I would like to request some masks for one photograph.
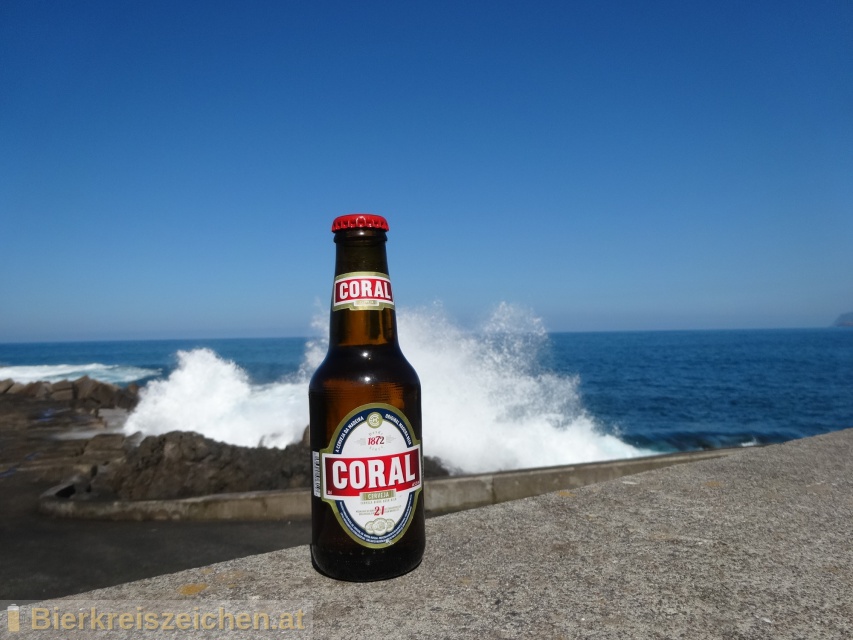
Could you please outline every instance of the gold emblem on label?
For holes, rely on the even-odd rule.
[[[377,428],[382,425],[383,421],[381,414],[377,412],[373,412],[368,415],[367,420],[368,425],[372,428]]]

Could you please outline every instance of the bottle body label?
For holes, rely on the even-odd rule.
[[[422,468],[421,447],[408,420],[400,410],[386,404],[374,403],[360,406],[345,417],[338,426],[327,448],[314,452],[314,494],[330,505],[340,525],[353,540],[366,547],[381,548],[391,545],[403,535],[411,522],[422,488]]]
[[[332,307],[333,311],[346,310],[375,310],[385,308],[394,308],[394,303],[390,280],[387,274],[375,272],[349,272],[335,277]]]

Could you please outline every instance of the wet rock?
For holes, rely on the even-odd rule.
[[[105,428],[113,430],[118,430],[122,429],[126,423],[129,416],[128,410],[120,408],[100,408],[97,413],[97,417],[103,422]]]
[[[116,497],[126,500],[175,499],[220,493],[307,488],[311,487],[312,473],[310,448],[304,442],[294,443],[283,449],[243,447],[217,442],[196,433],[175,431],[163,435],[146,437],[136,446],[132,448],[126,440],[123,444],[126,452],[125,457],[100,466],[92,482],[92,492],[102,496]],[[426,458],[424,464],[424,477],[435,477],[449,475],[435,458]],[[108,443],[106,436],[100,436],[102,443]],[[110,441],[112,447],[117,446],[117,441]]]
[[[126,453],[124,447],[125,441],[125,435],[118,433],[113,433],[109,434],[105,433],[103,434],[97,434],[88,441],[85,446],[85,453],[90,454],[101,454],[105,452],[122,454]]]
[[[138,385],[130,385],[130,386],[117,392],[115,402],[115,407],[122,409],[129,410],[135,408],[139,400],[139,389]]]
[[[67,380],[63,380],[55,383],[53,383],[50,398],[52,400],[66,402],[70,402],[74,400],[74,387],[71,381]]]
[[[100,406],[107,407],[112,407],[116,406],[117,397],[120,391],[119,387],[115,385],[106,383],[98,383],[96,387],[92,391],[90,397],[96,401]]]
[[[102,408],[119,408],[131,411],[138,404],[139,396],[139,385],[133,384],[123,388],[113,384],[102,382],[84,376],[71,382],[65,381],[54,383],[51,398],[69,402],[76,408],[95,413]]]
[[[86,376],[84,376],[72,382],[75,392],[75,396],[79,401],[83,401],[87,400],[98,384],[96,381]]]
[[[439,459],[428,456],[424,456],[424,478],[432,478],[449,476],[450,474],[449,470],[444,467]]]
[[[139,434],[128,438],[121,434],[100,434],[79,443],[79,451],[64,451],[56,466],[58,471],[66,467],[90,467],[91,490],[85,491],[87,498],[114,497],[129,500],[181,498],[219,493],[310,488],[312,481],[310,432],[307,426],[298,442],[281,449],[258,447],[240,447],[215,441],[196,433],[178,432],[144,438]],[[139,400],[139,386],[134,384],[123,388],[84,376],[74,381],[19,383],[9,380],[0,381],[0,392],[7,403],[21,406],[31,413],[22,427],[47,432],[85,430],[89,432],[96,428],[120,429]],[[450,475],[437,459],[426,457],[424,461],[424,478]],[[77,490],[75,498],[84,492]]]
[[[241,447],[221,443],[192,432],[173,432],[163,435],[146,437],[121,460],[99,468],[92,482],[92,491],[106,495],[113,495],[126,500],[183,498],[217,493],[284,489],[309,486],[311,470],[309,449],[300,443],[279,449]]]
[[[27,384],[23,390],[20,393],[29,397],[39,400],[47,399],[50,395],[52,390],[52,385],[48,382],[38,381]]]

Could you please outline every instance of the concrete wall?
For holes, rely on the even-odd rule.
[[[613,461],[433,479],[425,483],[426,509],[432,515],[468,509],[542,494],[558,490],[575,488],[642,472],[698,460],[720,457],[744,449],[739,448],[671,454]],[[85,494],[78,492],[73,480],[51,488],[41,496],[39,507],[40,512],[53,516],[96,519],[131,520],[288,520],[310,518],[310,490],[265,491],[223,494],[175,500],[113,501],[87,500]]]
[[[247,603],[268,603],[271,613],[301,613],[304,629],[285,631],[286,637],[341,638],[490,638],[689,639],[809,640],[853,638],[853,543],[853,429],[772,446],[742,449],[732,455],[654,470],[646,473],[429,519],[426,524],[427,546],[421,567],[399,578],[366,584],[338,582],[315,572],[307,545],[236,559],[94,591],[32,606],[75,612],[113,602],[115,611],[136,611],[136,605],[155,611],[213,611],[225,601],[232,610],[245,610]],[[181,638],[271,637],[267,634],[190,630],[179,633]],[[139,630],[114,630],[105,635],[112,640],[139,640]],[[22,626],[17,638],[39,640],[46,632]],[[0,629],[4,628],[6,611],[0,611]]]

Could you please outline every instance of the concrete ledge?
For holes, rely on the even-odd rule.
[[[78,488],[81,484],[80,480],[71,479],[47,490],[39,499],[39,511],[50,516],[89,519],[128,520],[287,520],[311,518],[310,490],[265,491],[219,494],[185,499],[134,501],[108,500],[89,500]],[[429,514],[447,513],[538,495],[560,489],[569,489],[645,471],[688,462],[728,455],[743,449],[742,448],[678,453],[623,460],[434,479],[425,482],[426,507]]]
[[[183,499],[131,501],[111,500],[73,500],[62,496],[75,484],[71,482],[58,485],[45,492],[39,499],[39,512],[53,516],[85,519],[146,521],[153,520],[285,520],[311,518],[310,492],[303,490],[268,491],[220,494]]]
[[[696,461],[721,457],[742,451],[742,447],[724,449],[677,453],[604,462],[506,472],[493,475],[493,503],[497,503],[529,497],[563,489],[570,489],[606,481],[655,469]]]
[[[314,638],[663,638],[837,639],[853,637],[853,547],[850,536],[853,519],[853,429],[688,464],[672,466],[616,480],[433,518],[427,522],[427,551],[421,567],[399,579],[367,585],[336,582],[314,572],[305,546],[244,558],[73,596],[73,601],[187,601],[191,606],[208,607],[221,600],[294,602],[309,612],[308,627]],[[115,630],[110,638],[138,638],[140,632]],[[43,632],[22,630],[18,638],[36,638]],[[203,637],[210,632],[189,630],[182,637]],[[60,599],[40,606],[63,606]]]

